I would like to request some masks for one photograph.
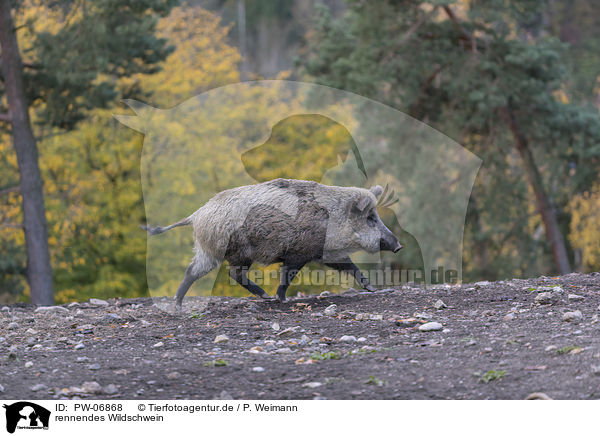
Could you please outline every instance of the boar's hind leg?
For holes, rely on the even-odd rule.
[[[371,292],[377,290],[370,284],[368,279],[364,276],[360,270],[352,261],[349,257],[348,257],[337,263],[325,263],[325,265],[335,269],[339,271],[344,271],[350,273],[361,286],[365,289]]]
[[[234,279],[238,283],[253,294],[260,297],[264,299],[272,299],[262,288],[252,281],[247,277],[247,272],[250,265],[238,266],[230,265],[229,269],[229,273],[230,277]]]
[[[286,299],[286,292],[290,284],[293,280],[304,264],[300,265],[293,265],[284,263],[281,268],[280,273],[280,284],[277,290],[276,297],[279,301],[284,302]]]
[[[184,278],[180,284],[176,293],[176,309],[181,310],[183,299],[189,289],[194,282],[214,269],[219,263],[216,259],[208,255],[201,250],[197,249],[196,255],[187,268],[185,273]]]

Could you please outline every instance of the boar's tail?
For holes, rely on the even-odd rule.
[[[176,227],[189,225],[192,224],[192,216],[190,216],[180,221],[165,227],[154,227],[152,228],[148,226],[141,225],[140,227],[145,230],[151,235],[157,235]]]

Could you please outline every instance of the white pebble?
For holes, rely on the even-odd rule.
[[[216,343],[223,343],[229,341],[229,337],[225,335],[217,335],[214,340],[213,342]]]
[[[424,324],[419,327],[419,330],[423,332],[435,331],[442,330],[443,327],[441,323],[435,322],[430,322]]]

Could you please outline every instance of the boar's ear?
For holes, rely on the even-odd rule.
[[[382,194],[383,190],[383,188],[379,185],[378,185],[371,187],[370,190],[375,196],[376,198],[380,196]]]
[[[354,207],[359,210],[357,211],[363,212],[371,202],[371,199],[367,196],[366,195],[361,197],[354,203]]]

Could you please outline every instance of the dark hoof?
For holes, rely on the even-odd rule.
[[[262,295],[259,297],[265,300],[269,300],[272,301],[276,298],[269,295],[266,293]]]

